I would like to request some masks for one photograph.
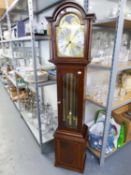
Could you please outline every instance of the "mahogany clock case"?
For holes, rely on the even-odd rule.
[[[49,23],[51,39],[50,40],[50,47],[51,59],[50,61],[56,65],[57,75],[57,89],[58,111],[58,127],[55,133],[55,165],[80,172],[84,172],[84,166],[86,155],[86,148],[87,128],[84,124],[83,115],[84,117],[84,87],[86,76],[86,67],[90,60],[91,33],[92,29],[92,22],[96,16],[93,14],[89,14],[87,15],[82,7],[76,3],[67,1],[63,3],[59,6],[55,10],[52,17],[46,17]],[[61,57],[58,52],[57,34],[58,28],[60,24],[63,17],[70,14],[73,16],[78,16],[79,20],[80,27],[84,29],[83,32],[83,38],[82,42],[83,52],[80,56],[76,56],[76,54],[74,51],[74,56],[69,54],[63,54]],[[66,45],[66,47],[71,43],[71,38]],[[74,25],[73,23],[69,25]],[[75,44],[72,45],[75,47]]]

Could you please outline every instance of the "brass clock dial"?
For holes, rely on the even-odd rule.
[[[56,34],[57,52],[58,57],[75,57],[79,58],[83,57],[84,53],[84,27],[80,24],[80,20],[77,15],[73,14],[70,14],[66,15],[61,19],[59,27],[57,27]]]

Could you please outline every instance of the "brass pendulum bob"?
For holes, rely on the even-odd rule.
[[[69,125],[71,128],[72,124],[72,112],[70,110],[68,117],[67,115]]]

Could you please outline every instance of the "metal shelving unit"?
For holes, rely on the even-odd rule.
[[[17,38],[10,40],[6,40],[0,41],[0,43],[8,43],[12,41],[13,42],[20,42],[24,41],[22,42],[30,41],[31,40],[31,36],[26,36],[24,37]],[[49,40],[49,37],[47,36],[37,36],[36,34],[35,39],[36,41],[40,41],[43,40],[41,41],[48,40]]]
[[[103,136],[103,141],[102,148],[101,152],[94,149],[90,147],[88,143],[87,144],[88,149],[99,159],[101,165],[104,163],[105,159],[120,149],[117,149],[112,152],[113,153],[107,154],[106,153],[106,148],[108,133],[109,129],[110,121],[112,110],[113,110],[131,102],[131,93],[126,94],[122,99],[118,99],[120,100],[114,102],[113,95],[114,97],[115,88],[116,84],[117,76],[121,71],[126,70],[130,70],[131,68],[131,61],[126,62],[128,63],[123,64],[119,63],[118,59],[119,57],[120,50],[122,37],[123,29],[126,30],[128,30],[128,33],[131,29],[131,20],[127,19],[124,19],[124,11],[126,4],[126,0],[120,0],[119,3],[119,8],[118,17],[114,18],[107,19],[103,20],[95,21],[97,22],[93,25],[96,27],[99,27],[99,30],[105,28],[106,30],[107,31],[113,28],[115,29],[115,41],[113,50],[112,61],[111,65],[103,65],[100,63],[91,63],[91,64],[87,66],[92,69],[97,69],[107,71],[111,72],[110,73],[110,77],[108,89],[108,94],[106,104],[103,103],[105,102],[100,102],[94,97],[93,99],[88,96],[85,97],[85,101],[86,100],[91,103],[98,107],[103,108],[106,112],[106,118]]]
[[[36,45],[37,43],[39,46],[39,42],[47,41],[49,40],[49,36],[35,34],[33,30],[34,24],[34,18],[38,16],[35,15],[39,14],[45,9],[52,7],[61,1],[59,0],[51,2],[46,1],[44,4],[38,4],[41,3],[35,0],[14,0],[14,1],[9,7],[8,2],[8,0],[3,0],[5,3],[6,7],[6,11],[0,19],[0,33],[1,39],[0,44],[3,49],[7,43],[11,49],[11,54],[9,55],[3,54],[2,56],[6,58],[8,57],[12,63],[15,73],[15,75],[21,77],[24,81],[25,77],[18,73],[16,68],[18,59],[14,56],[14,52],[17,48],[15,45],[19,44],[22,45],[23,49],[22,51],[24,52],[24,48],[26,44],[26,43],[30,43],[31,57],[31,58],[33,62],[34,82],[33,83],[31,82],[25,81],[26,84],[26,88],[30,90],[31,92],[35,94],[36,104],[36,113],[35,120],[32,120],[31,115],[33,114],[30,112],[28,112],[22,109],[21,104],[21,100],[19,96],[20,92],[20,88],[18,85],[17,81],[7,74],[6,77],[8,81],[10,81],[13,86],[17,88],[17,90],[18,102],[13,102],[25,122],[41,149],[42,154],[44,151],[45,144],[49,144],[47,143],[53,140],[53,138],[54,130],[52,129],[46,133],[47,132],[43,131],[43,126],[41,114],[41,104],[45,105],[44,104],[44,92],[43,90],[45,86],[50,86],[56,84],[55,80],[42,81],[40,82],[38,81],[37,66],[38,56],[37,58],[36,51],[39,55],[41,50],[37,50]],[[4,40],[3,33],[4,30],[8,30],[11,33],[12,28],[16,25],[16,21],[19,21],[17,20],[21,20],[27,22],[29,22],[30,29],[30,33],[26,36],[25,36],[18,38],[11,37],[10,39]],[[25,59],[22,55],[20,59]],[[40,8],[37,9],[36,6]],[[44,5],[44,7],[41,6]]]

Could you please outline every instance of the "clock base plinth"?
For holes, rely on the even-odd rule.
[[[64,131],[57,130],[55,134],[55,166],[57,167],[61,167],[72,170],[82,173],[83,173],[84,169],[84,167],[86,156],[86,142],[87,144],[86,137],[86,133],[81,134],[71,133],[64,133]],[[86,129],[85,132],[87,131]]]

